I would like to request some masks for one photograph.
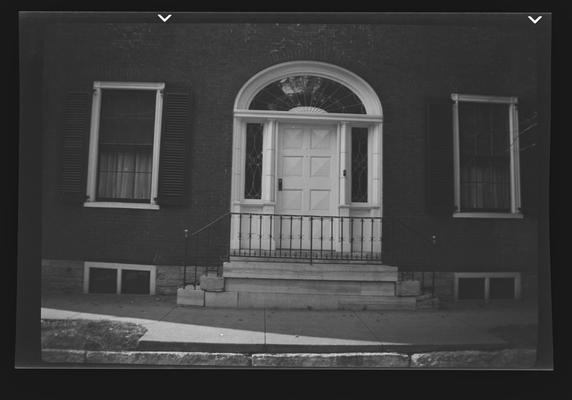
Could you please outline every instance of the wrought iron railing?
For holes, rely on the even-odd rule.
[[[425,271],[429,273],[438,269],[437,235],[428,229],[432,226],[425,216],[376,217],[358,216],[353,217],[227,212],[194,231],[185,230],[185,244],[184,285],[188,282],[187,268],[191,266],[194,276],[192,281],[197,285],[197,270],[201,268],[207,271],[214,270],[220,276],[223,262],[231,257],[243,257],[263,259],[293,259],[301,262],[342,261],[380,263],[397,266],[406,271]],[[430,283],[435,280],[433,273]],[[427,279],[423,276],[424,285]]]
[[[230,256],[244,257],[281,258],[316,260],[340,260],[381,261],[382,251],[382,218],[370,217],[350,217],[276,214],[240,213],[231,213],[231,231]]]
[[[183,287],[187,285],[188,281],[187,268],[192,267],[193,279],[192,281],[196,288],[198,282],[197,278],[197,274],[199,267],[207,272],[214,270],[219,277],[221,274],[221,268],[223,263],[228,257],[228,245],[230,214],[227,212],[211,221],[199,229],[191,232],[187,229],[184,230],[185,244],[185,254],[183,272]]]

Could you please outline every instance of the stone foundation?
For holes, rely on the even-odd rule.
[[[41,265],[41,285],[43,293],[83,293],[83,269],[84,265],[83,261],[71,260],[55,260],[43,259]]]

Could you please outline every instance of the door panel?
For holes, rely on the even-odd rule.
[[[319,249],[329,245],[332,227],[329,219],[318,217],[334,215],[336,202],[334,189],[336,185],[336,137],[337,127],[333,125],[289,124],[280,124],[278,132],[277,163],[278,161],[277,178],[282,180],[283,190],[277,192],[277,202],[276,213],[296,215],[293,217],[283,217],[276,226],[277,247],[299,249]],[[301,219],[300,215],[308,216]],[[313,220],[310,225],[310,215]],[[310,243],[310,234],[313,239]]]

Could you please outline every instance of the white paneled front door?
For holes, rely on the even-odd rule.
[[[291,124],[279,124],[277,154],[277,183],[276,213],[284,215],[276,226],[277,244],[279,248],[317,249],[330,247],[331,219],[322,217],[335,215],[337,209],[336,182],[337,159],[336,155],[337,143],[336,137],[337,125],[331,125],[296,123]],[[315,216],[311,227],[309,217],[301,218],[301,216]],[[314,242],[309,242],[311,234]]]

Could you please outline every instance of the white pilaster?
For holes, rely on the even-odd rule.
[[[451,96],[454,101],[453,106],[453,141],[454,173],[454,197],[455,207],[457,212],[461,211],[460,176],[460,165],[459,140],[459,105],[457,96]]]
[[[510,180],[511,184],[511,212],[514,213],[519,212],[521,207],[520,194],[520,181],[519,138],[518,116],[517,111],[517,105],[513,103],[509,105],[509,142],[511,145],[509,150],[511,153],[510,172],[512,179]]]
[[[371,144],[372,151],[371,174],[371,196],[370,200],[371,204],[374,208],[372,208],[372,216],[381,216],[382,190],[382,136],[381,132],[382,128],[381,123],[371,126],[371,137],[372,135]]]
[[[350,201],[348,187],[350,180],[349,181],[351,155],[350,152],[350,135],[347,122],[342,122],[338,124],[340,143],[340,160],[339,167],[340,165],[339,178],[339,206],[348,205]]]
[[[231,187],[231,199],[230,210],[237,213],[241,212],[240,202],[241,198],[241,192],[242,188],[241,181],[243,162],[242,151],[244,138],[243,137],[243,125],[239,118],[234,118],[233,129],[233,141],[232,164]],[[235,220],[238,221],[238,215],[231,217],[231,236],[230,245],[231,249],[240,249],[239,227]]]
[[[263,132],[263,156],[262,179],[262,200],[266,202],[273,202],[275,198],[274,181],[275,183],[275,145],[274,141],[275,135],[274,133],[276,124],[274,120],[265,121]]]

